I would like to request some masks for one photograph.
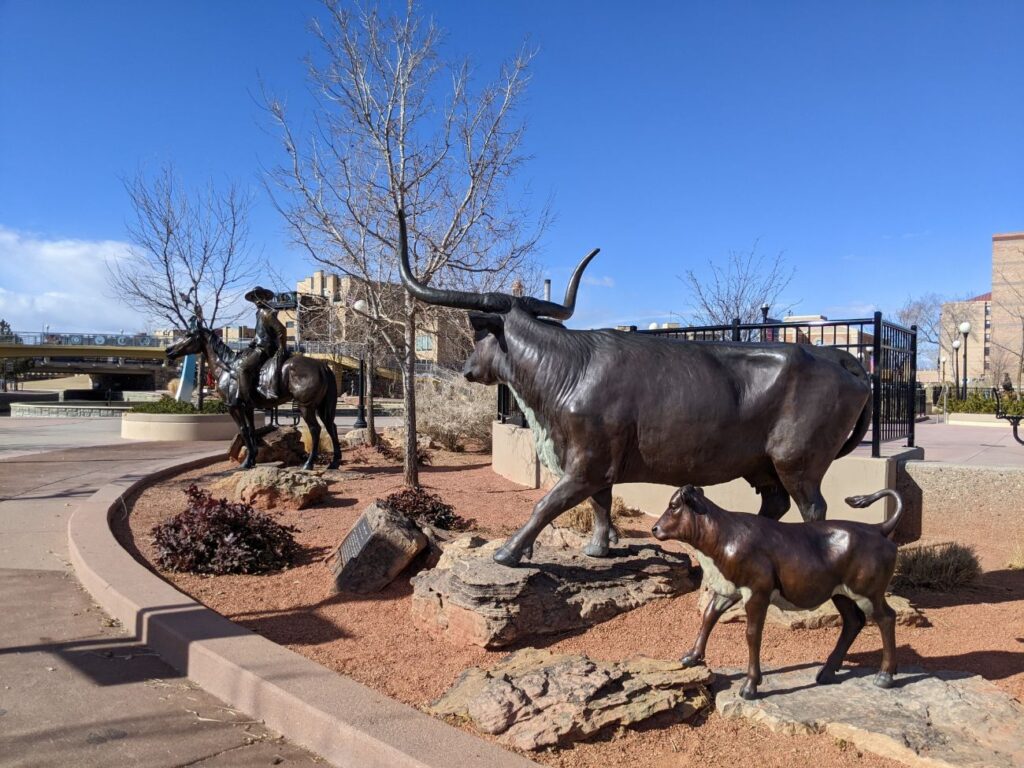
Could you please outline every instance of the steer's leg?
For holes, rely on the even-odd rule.
[[[850,647],[866,623],[865,614],[853,600],[843,594],[836,594],[831,598],[842,618],[842,629],[835,647],[816,677],[817,682],[823,684],[834,683],[835,673],[840,667]]]
[[[790,496],[781,485],[766,485],[755,488],[762,498],[758,514],[774,520],[780,520],[790,508]]]
[[[568,476],[564,475],[556,484],[535,506],[529,521],[495,552],[493,559],[502,565],[513,566],[518,564],[527,548],[531,548],[535,539],[542,529],[560,514],[591,496],[595,491],[593,484],[587,483]]]
[[[709,636],[714,627],[723,614],[741,598],[739,594],[727,597],[713,592],[703,615],[702,625],[697,638],[691,650],[682,657],[681,662],[685,667],[695,666],[703,661]]]
[[[610,539],[612,532],[611,514],[612,498],[612,491],[610,487],[598,492],[591,497],[593,512],[593,534],[591,540],[584,549],[585,554],[592,557],[604,557],[608,555]]]
[[[780,477],[784,487],[796,502],[803,518],[806,522],[825,520],[827,505],[821,493],[821,483],[828,466],[820,467],[811,465],[790,471],[778,467]]]

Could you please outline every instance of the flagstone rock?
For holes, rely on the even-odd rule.
[[[436,567],[413,576],[412,614],[417,623],[456,644],[498,648],[542,634],[554,634],[594,625],[654,600],[690,592],[697,587],[687,555],[664,551],[647,540],[622,540],[607,558],[589,558],[579,550],[535,544],[533,558],[512,569],[494,562],[491,555],[504,542],[467,533],[446,545]]]
[[[679,662],[637,657],[617,663],[598,662],[583,655],[556,654],[528,647],[513,654],[488,671],[477,667],[466,670],[444,696],[430,706],[433,714],[467,719],[481,732],[499,736],[500,741],[518,749],[533,750],[574,742],[592,736],[607,728],[635,725],[661,713],[671,712],[675,721],[686,720],[709,706],[711,699],[707,686],[714,678],[706,668],[683,668]]]
[[[817,685],[814,680],[818,666],[780,672],[765,671],[758,698],[748,702],[737,695],[744,675],[738,671],[720,672],[720,689],[715,698],[716,708],[724,717],[741,717],[786,734],[822,733],[849,742],[858,748],[920,768],[1019,768],[1024,765],[1024,706],[983,678],[959,672],[942,671],[900,670],[891,689],[880,689],[873,684],[875,669],[859,668],[840,671],[836,685]]]
[[[300,431],[293,427],[263,427],[257,431],[257,444],[258,448],[256,462],[260,464],[267,463],[281,462],[283,466],[297,466],[303,464],[306,456]],[[240,463],[244,461],[248,452],[240,435],[236,435],[229,450],[229,455],[235,462]]]
[[[233,472],[212,485],[211,492],[226,494],[231,500],[246,503],[261,509],[285,509],[296,510],[305,508],[325,499],[328,494],[328,484],[319,471],[288,468],[268,463],[249,470]]]

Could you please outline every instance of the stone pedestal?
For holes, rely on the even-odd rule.
[[[451,690],[431,706],[431,713],[466,718],[481,732],[499,735],[499,740],[516,748],[530,750],[565,744],[584,739],[606,728],[636,725],[655,715],[671,711],[679,722],[687,719],[711,704],[706,686],[713,678],[705,667],[685,669],[677,662],[638,657],[618,663],[594,661],[583,655],[557,655],[545,650],[527,648],[512,654],[492,669],[471,668],[462,674]]]
[[[331,567],[335,582],[335,590],[365,594],[379,591],[391,583],[428,544],[427,537],[420,528],[406,517],[372,503],[366,509],[336,551],[331,563]]]
[[[722,672],[726,684],[716,697],[716,709],[725,717],[744,717],[783,734],[821,733],[852,743],[858,748],[920,768],[1014,768],[1024,765],[1024,706],[982,678],[961,673],[900,669],[893,689],[879,689],[871,683],[876,670],[862,668],[841,670],[836,685],[817,685],[814,680],[817,665],[784,672],[765,671],[758,698],[749,702],[738,696],[742,672]]]
[[[536,544],[533,558],[513,568],[496,564],[491,557],[502,541],[488,541],[469,533],[448,544],[436,568],[413,577],[412,612],[415,621],[456,644],[498,648],[541,634],[555,634],[596,624],[654,600],[686,593],[696,588],[688,556],[664,551],[647,540],[624,540],[614,547],[609,558],[589,558],[579,551]]]

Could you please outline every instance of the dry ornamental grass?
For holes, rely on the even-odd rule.
[[[893,588],[918,588],[949,592],[972,584],[979,578],[981,571],[980,563],[973,547],[950,542],[936,544],[902,548],[898,555],[896,569],[892,582]]]

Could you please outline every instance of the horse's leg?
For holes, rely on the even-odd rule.
[[[309,430],[311,446],[309,455],[302,469],[311,470],[317,460],[321,432],[321,428],[317,418],[316,408],[312,405],[302,404],[300,408],[301,415]]]
[[[248,438],[247,429],[241,407],[237,405],[233,405],[229,407],[229,413],[235,423],[246,450],[246,456],[244,460],[240,465],[239,469],[246,469],[252,467],[249,463],[253,458]]]
[[[338,469],[341,462],[341,448],[337,428],[335,421],[337,403],[336,394],[333,387],[328,387],[318,407],[319,416],[332,441],[333,454],[328,469]]]
[[[258,450],[258,441],[256,437],[256,432],[254,416],[254,406],[246,404],[243,409],[243,416],[245,423],[246,434],[245,438],[247,443],[248,451],[248,456],[243,468],[252,468],[256,466]]]

